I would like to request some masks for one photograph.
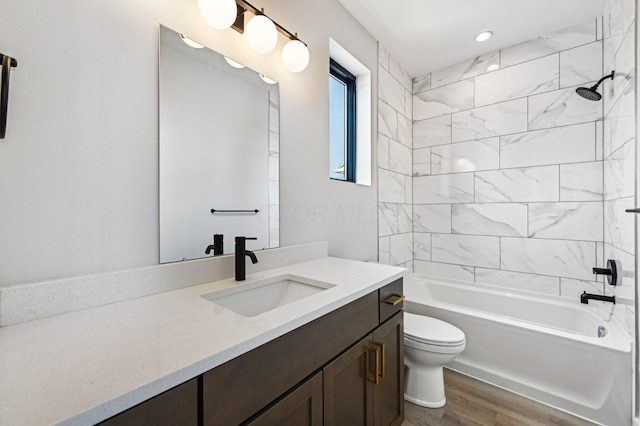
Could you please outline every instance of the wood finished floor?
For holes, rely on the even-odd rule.
[[[401,426],[518,426],[522,425],[531,426],[594,426],[592,423],[480,381],[445,368],[445,390],[447,403],[444,407],[436,409],[429,409],[418,406],[405,401],[405,420]]]

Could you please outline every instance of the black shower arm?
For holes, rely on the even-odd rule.
[[[610,78],[613,80],[615,72],[616,71],[612,71],[611,74],[608,75],[601,78],[593,87],[596,88],[605,80],[609,78]]]

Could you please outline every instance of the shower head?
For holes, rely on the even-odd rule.
[[[589,88],[584,87],[580,87],[576,89],[576,93],[582,97],[588,100],[594,101],[598,101],[602,99],[602,96],[597,90],[599,86],[605,79],[609,78],[613,79],[614,77],[615,71],[612,71],[611,74],[606,76],[602,78],[593,86]]]
[[[582,97],[588,100],[594,101],[598,101],[602,98],[601,94],[597,92],[597,85],[594,86],[590,88],[583,87],[580,87],[576,89],[576,93],[580,95]]]

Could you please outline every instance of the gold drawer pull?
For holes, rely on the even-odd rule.
[[[373,341],[373,344],[379,347],[381,351],[381,358],[380,363],[381,361],[381,366],[380,377],[384,379],[385,373],[385,363],[386,365],[385,358],[385,344],[381,342]]]
[[[405,300],[406,296],[404,295],[397,294],[393,293],[383,301],[384,303],[389,304],[393,306],[395,306]],[[396,299],[392,301],[391,299],[395,297]]]
[[[371,352],[375,353],[375,362],[374,366],[375,370],[373,378],[369,377],[368,376],[368,380],[376,385],[380,384],[379,383],[379,374],[378,374],[380,367],[380,356],[379,349],[375,348],[368,347],[367,349],[371,354]]]

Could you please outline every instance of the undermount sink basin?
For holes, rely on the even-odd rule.
[[[266,279],[239,284],[233,287],[220,290],[200,296],[216,304],[246,317],[252,317],[318,293],[335,286],[334,285],[293,275],[287,274]]]

